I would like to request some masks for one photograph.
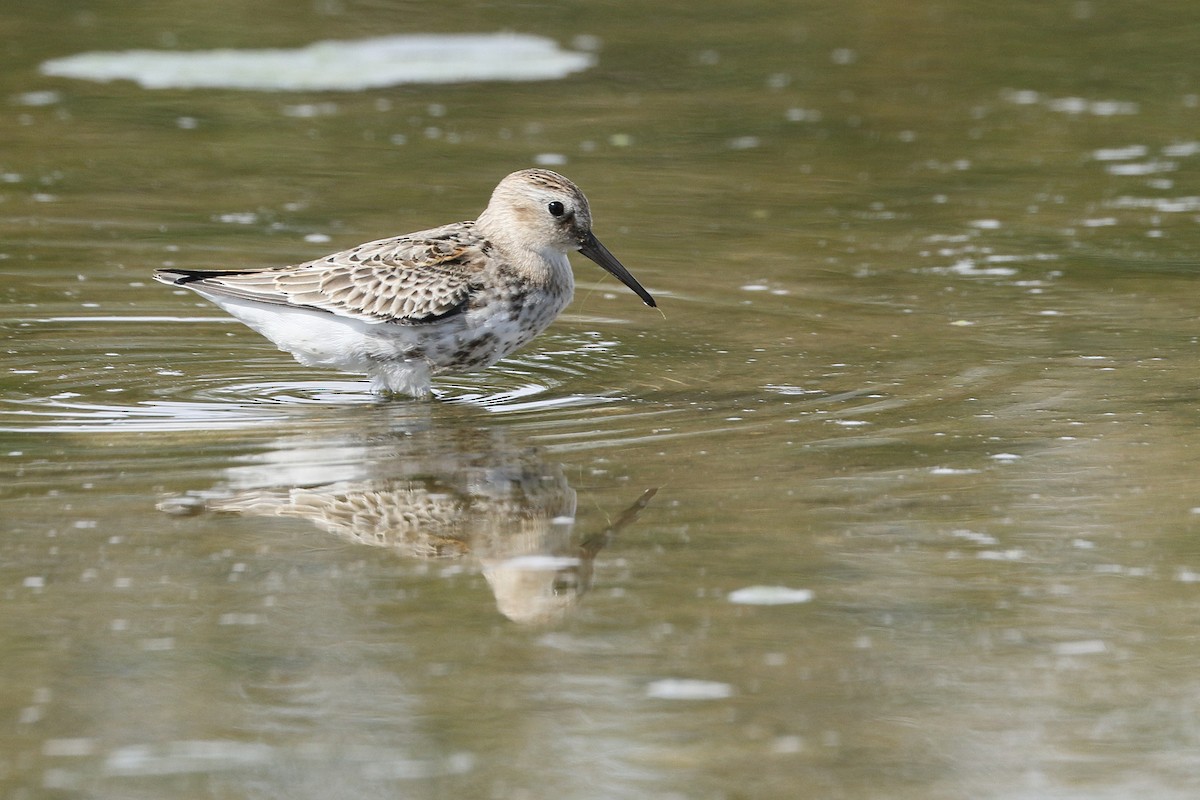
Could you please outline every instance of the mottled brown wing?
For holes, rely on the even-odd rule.
[[[417,324],[443,318],[464,309],[472,289],[478,286],[485,259],[485,247],[470,223],[458,223],[440,228],[372,242],[295,266],[249,272],[199,273],[190,280],[175,280],[216,294],[267,303],[307,307],[365,320]]]

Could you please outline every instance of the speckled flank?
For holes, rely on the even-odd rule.
[[[300,363],[368,374],[375,390],[425,396],[430,393],[430,375],[485,369],[540,334],[570,302],[574,283],[566,253],[579,249],[653,305],[653,299],[592,235],[589,201],[567,178],[548,170],[530,169],[510,174],[497,187],[479,219],[371,242],[300,265],[253,271],[159,270],[155,279],[196,291],[295,356]]]

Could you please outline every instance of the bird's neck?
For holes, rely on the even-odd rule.
[[[512,225],[510,220],[491,214],[489,209],[480,214],[474,225],[477,235],[494,246],[498,254],[507,265],[527,280],[538,285],[569,285],[573,282],[570,265],[566,254],[554,248],[535,248],[511,234]]]

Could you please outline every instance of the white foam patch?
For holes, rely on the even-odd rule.
[[[562,50],[553,40],[531,35],[500,33],[496,34],[399,35],[351,41],[323,41],[295,49],[214,50],[189,52],[144,50],[85,53],[43,62],[40,70],[45,75],[98,81],[131,80],[148,89],[185,88],[227,88],[263,91],[359,90],[415,83],[453,83],[475,81],[527,81],[559,79],[595,65],[594,55]]]
[[[664,679],[653,682],[646,687],[646,693],[648,697],[659,699],[674,700],[711,700],[731,697],[733,693],[733,687],[726,683],[712,681],[683,679]]]
[[[797,589],[780,586],[750,586],[730,592],[728,596],[728,601],[736,604],[757,605],[778,605],[804,603],[810,602],[815,594],[809,589]]]

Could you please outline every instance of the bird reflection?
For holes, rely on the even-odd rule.
[[[208,492],[203,509],[252,516],[301,518],[346,541],[389,549],[406,556],[428,559],[469,558],[477,560],[503,615],[520,623],[549,623],[567,616],[591,586],[594,557],[624,528],[635,521],[657,490],[647,490],[602,530],[576,541],[574,530],[577,497],[559,465],[546,462],[536,449],[512,447],[497,431],[480,430],[435,437],[434,431],[411,433],[356,448],[309,441],[276,447],[250,464],[229,470],[231,488],[257,484],[220,497]],[[344,478],[315,485],[279,484],[291,465],[302,465],[303,477],[311,477],[314,453],[337,454],[328,468]],[[187,500],[176,499],[159,504],[165,512],[186,513]],[[274,486],[262,487],[262,477],[274,475]],[[360,459],[350,456],[358,448]]]

